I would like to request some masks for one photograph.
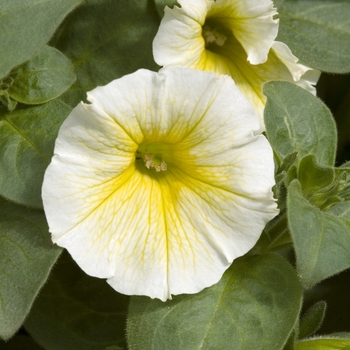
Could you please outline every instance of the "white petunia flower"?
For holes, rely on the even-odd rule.
[[[181,7],[165,8],[165,14],[153,43],[153,52],[155,60],[159,65],[166,67],[178,66],[230,75],[248,100],[253,104],[255,111],[259,118],[261,130],[264,130],[263,112],[266,101],[262,91],[262,84],[271,80],[284,80],[294,82],[302,87],[315,94],[315,89],[313,85],[317,83],[320,72],[297,63],[298,59],[293,55],[286,44],[275,41],[278,31],[278,20],[272,18],[278,14],[271,0],[206,0],[177,0]]]
[[[156,73],[142,69],[88,93],[89,104],[81,103],[73,110],[60,129],[52,161],[45,174],[43,189],[43,201],[53,241],[66,249],[85,272],[93,276],[107,279],[111,286],[121,293],[132,295],[145,295],[163,300],[170,298],[172,294],[195,293],[217,282],[234,259],[244,254],[254,246],[267,222],[278,213],[271,189],[274,184],[274,166],[272,149],[264,136],[254,134],[260,126],[251,106],[237,88],[230,77],[190,69],[176,68]]]

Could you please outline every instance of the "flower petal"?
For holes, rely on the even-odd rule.
[[[315,88],[313,85],[317,83],[320,72],[296,63],[297,59],[291,53],[288,47],[282,43],[276,42],[269,54],[268,59],[264,64],[254,65],[249,64],[246,59],[246,53],[236,39],[232,37],[228,39],[227,44],[225,48],[217,48],[215,52],[205,51],[198,62],[196,68],[203,70],[216,72],[218,74],[226,74],[231,76],[244,95],[252,104],[259,119],[260,123],[261,131],[265,129],[264,125],[263,114],[266,98],[263,94],[262,87],[265,82],[273,80],[283,80],[293,82],[307,90],[315,94]],[[234,56],[234,61],[230,58]]]
[[[301,64],[298,64],[298,58],[293,55],[291,51],[287,45],[281,42],[275,41],[272,48],[276,55],[285,65],[289,70],[293,78],[294,82],[298,82],[302,80],[305,80],[309,82],[308,86],[311,88],[305,88],[308,90],[312,89],[315,95],[315,88],[311,85],[315,85],[317,82],[321,73],[320,71],[312,69]],[[306,80],[305,76],[308,71],[309,73]]]
[[[215,2],[211,0],[199,0],[183,1],[179,1],[181,8],[174,6],[174,9],[165,8],[165,14],[153,43],[153,52],[155,60],[159,65],[166,66],[183,66],[193,68],[193,63],[198,59],[205,48],[205,44],[202,34],[202,28],[207,20],[213,20],[232,31],[232,33],[246,51],[248,61],[252,64],[257,64],[264,63],[267,59],[268,53],[277,35],[278,29],[278,20],[274,20],[273,16],[277,14],[276,10],[270,0],[241,0],[233,2],[230,0],[223,0]]]
[[[278,21],[272,18],[278,13],[273,6],[273,2],[269,0],[222,0],[213,3],[207,15],[208,19],[216,19],[217,22],[232,30],[233,36],[237,39],[244,49],[247,54],[247,60],[254,65],[263,63],[267,60],[268,54],[277,35],[278,31]]]
[[[192,64],[197,61],[204,49],[205,44],[202,35],[202,26],[205,20],[206,9],[205,2],[199,2],[197,17],[185,16],[183,9],[175,6],[172,10],[165,6],[165,13],[157,34],[153,42],[153,53],[155,61],[162,66],[183,66],[191,68]]]
[[[259,126],[252,108],[229,77],[187,69],[163,69],[159,74],[142,70],[95,89],[88,94],[91,105],[81,104],[75,108],[61,127],[55,147],[55,154],[45,174],[43,189],[43,201],[53,241],[67,249],[79,265],[90,275],[105,278],[118,291],[127,294],[145,295],[163,300],[170,298],[172,294],[194,293],[217,282],[233,260],[247,252],[256,242],[265,224],[278,213],[271,189],[274,182],[274,167],[271,147],[264,137],[254,135]],[[167,170],[158,173],[153,169],[147,169],[141,158],[137,160],[137,151],[144,142],[164,145],[161,149],[167,162]]]

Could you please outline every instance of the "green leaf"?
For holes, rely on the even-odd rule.
[[[76,78],[73,67],[68,58],[59,51],[49,46],[44,46],[37,56],[12,71],[11,75],[14,79],[13,84],[8,88],[8,93],[11,98],[19,102],[27,104],[38,104],[46,102],[59,96],[73,84]]]
[[[274,6],[279,9],[281,7],[285,0],[273,0]]]
[[[31,210],[6,201],[0,198],[0,210],[1,214],[0,225],[0,337],[6,340],[9,338],[19,329],[28,313],[36,296],[43,285],[46,281],[49,273],[61,250],[61,249],[52,245],[48,228],[43,211]]]
[[[338,196],[345,200],[350,200],[350,169],[348,168],[342,167],[341,167],[333,169],[335,170],[336,180],[338,183]]]
[[[160,69],[153,60],[152,43],[159,26],[159,18],[152,0],[129,0],[125,1],[105,0],[93,1],[87,1],[68,17],[59,30],[52,44],[69,57],[74,64],[77,76],[77,81],[68,92],[63,95],[66,102],[73,106],[86,98],[86,92],[100,85],[104,85],[122,76],[133,72],[141,67],[156,70]]]
[[[294,152],[283,159],[279,165],[276,172],[275,177],[276,184],[274,185],[273,190],[274,196],[277,200],[278,207],[281,212],[285,210],[286,206],[286,188],[291,180],[297,177],[296,166],[294,165],[297,160],[297,152]],[[275,161],[279,161],[278,156],[275,156]],[[289,176],[293,176],[292,177],[289,182]]]
[[[315,156],[311,154],[306,156],[300,161],[298,171],[298,180],[300,181],[303,191],[304,196],[309,200],[309,202],[322,210],[326,211],[333,205],[338,202],[342,201],[342,188],[346,183],[346,176],[343,180],[344,171],[346,174],[347,170],[338,171],[338,169],[328,166],[320,166],[316,161]]]
[[[348,161],[344,163],[339,167],[342,168],[346,168],[350,169],[350,161]]]
[[[286,343],[283,348],[283,350],[295,350],[295,343],[297,339],[295,330],[294,330],[289,337]]]
[[[344,0],[314,1],[296,1],[290,0],[284,2],[279,9],[280,24],[277,40],[286,43],[292,51],[294,55],[300,59],[300,62],[310,67],[318,69],[322,71],[336,73],[345,73],[350,72],[350,7],[350,3]]]
[[[350,169],[344,168],[336,168],[328,166],[320,166],[316,161],[315,156],[311,154],[306,156],[300,160],[297,177],[301,184],[304,196],[309,200],[309,202],[322,210],[327,211],[336,204],[343,201],[348,201],[350,198]]]
[[[11,98],[6,90],[5,91],[0,89],[0,107],[2,103],[4,105],[5,105],[9,111],[10,111],[14,110],[17,104],[17,101],[16,101]],[[0,84],[1,86],[1,82]]]
[[[66,15],[82,2],[81,0],[0,0],[0,45],[1,49],[0,72],[0,78],[5,76],[16,66],[28,60],[36,54],[47,42]]]
[[[42,208],[41,191],[43,176],[46,168],[51,160],[54,144],[60,125],[70,112],[71,108],[64,103],[58,100],[54,100],[43,105],[18,109],[12,112],[7,112],[4,108],[0,109],[0,195],[5,197],[12,201],[31,207],[38,208]]]
[[[309,203],[304,197],[299,180],[293,180],[289,186],[287,202],[289,227],[293,239],[296,256],[296,261],[298,273],[305,287],[309,288],[326,278],[346,269],[350,266],[350,222],[346,220],[324,212]]]
[[[36,301],[28,318],[25,323],[26,330],[32,335],[34,339],[46,349],[55,350],[101,350],[108,346],[117,346],[125,348],[125,326],[127,306],[129,297],[119,294],[108,285],[105,280],[89,277],[79,268],[65,251],[58,261],[47,283],[44,287]]]
[[[272,252],[288,248],[292,246],[291,238],[288,230],[286,214],[284,214],[272,220],[267,224],[262,233],[256,245],[252,248],[251,253]]]
[[[300,321],[299,332],[299,339],[305,338],[312,335],[320,328],[322,323],[325,316],[326,309],[327,305],[324,301],[320,301],[311,306],[306,312]]]
[[[267,97],[267,101],[264,114],[267,136],[277,156],[282,160],[286,157],[294,152],[298,152],[298,158],[300,159],[308,154],[315,154],[317,160],[319,164],[333,166],[335,158],[337,139],[337,134],[334,120],[329,110],[321,101],[305,90],[292,83],[279,81],[280,82],[269,82],[264,85],[264,93]]]
[[[307,156],[300,160],[298,171],[298,178],[303,188],[304,194],[311,195],[317,191],[326,189],[332,185],[335,179],[335,172],[333,168],[328,166],[328,167],[321,166],[316,163],[315,155],[311,154]]]
[[[149,349],[158,350],[189,350],[200,349],[237,350],[266,349],[273,350],[281,349],[287,340],[298,318],[302,299],[302,289],[293,268],[282,258],[273,254],[263,255],[247,256],[237,259],[226,272],[219,283],[195,295],[187,295],[177,296],[171,301],[163,302],[143,297],[132,297],[130,307],[127,328],[129,350]]]
[[[348,200],[346,201],[340,202],[333,205],[328,211],[328,213],[338,216],[350,221],[350,201]]]
[[[341,339],[350,339],[350,333],[348,332],[335,332],[337,333],[333,333],[329,335],[327,336],[329,336]]]
[[[277,174],[285,172],[289,170],[290,168],[295,162],[297,158],[298,154],[298,152],[295,152],[290,154],[284,158],[282,164],[278,167]]]
[[[179,8],[180,6],[177,1],[178,0],[154,0],[156,7],[160,17],[161,19],[164,15],[164,10],[165,6],[172,8],[173,8],[176,4]]]
[[[341,339],[333,338],[331,334],[330,336],[325,336],[315,339],[313,339],[303,340],[297,343],[296,346],[295,350],[349,350],[350,346],[350,339]]]

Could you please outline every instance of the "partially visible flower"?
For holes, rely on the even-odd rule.
[[[313,86],[318,80],[320,72],[297,63],[298,59],[293,55],[286,44],[275,41],[278,31],[278,20],[273,19],[277,12],[270,0],[205,0],[178,0],[181,8],[176,6],[172,9],[165,7],[165,14],[153,43],[153,52],[155,60],[159,65],[166,67],[180,66],[230,75],[248,100],[252,103],[259,118],[261,129],[264,130],[263,114],[266,98],[263,94],[262,89],[263,83],[271,80],[287,80],[295,83],[315,94],[315,90]]]
[[[104,278],[119,292],[132,295],[144,295],[165,300],[173,294],[195,293],[217,282],[234,259],[246,253],[257,241],[265,224],[278,213],[271,189],[274,184],[274,167],[272,149],[263,135],[255,135],[259,125],[252,108],[229,77],[183,68],[174,68],[157,73],[141,70],[88,92],[89,104],[80,103],[63,123],[55,145],[55,154],[45,174],[43,189],[43,201],[53,241],[66,248],[84,271],[93,276]]]

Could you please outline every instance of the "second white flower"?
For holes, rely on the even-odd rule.
[[[263,112],[266,101],[262,91],[262,84],[271,80],[284,80],[294,82],[302,87],[315,94],[314,86],[319,78],[320,72],[297,63],[298,59],[294,56],[286,44],[275,41],[278,31],[278,21],[273,17],[278,14],[271,0],[177,0],[181,7],[165,8],[165,14],[153,43],[153,52],[155,60],[159,65],[166,67],[178,66],[230,75],[245,96],[252,104],[259,119],[261,131],[265,129],[263,118]]]

